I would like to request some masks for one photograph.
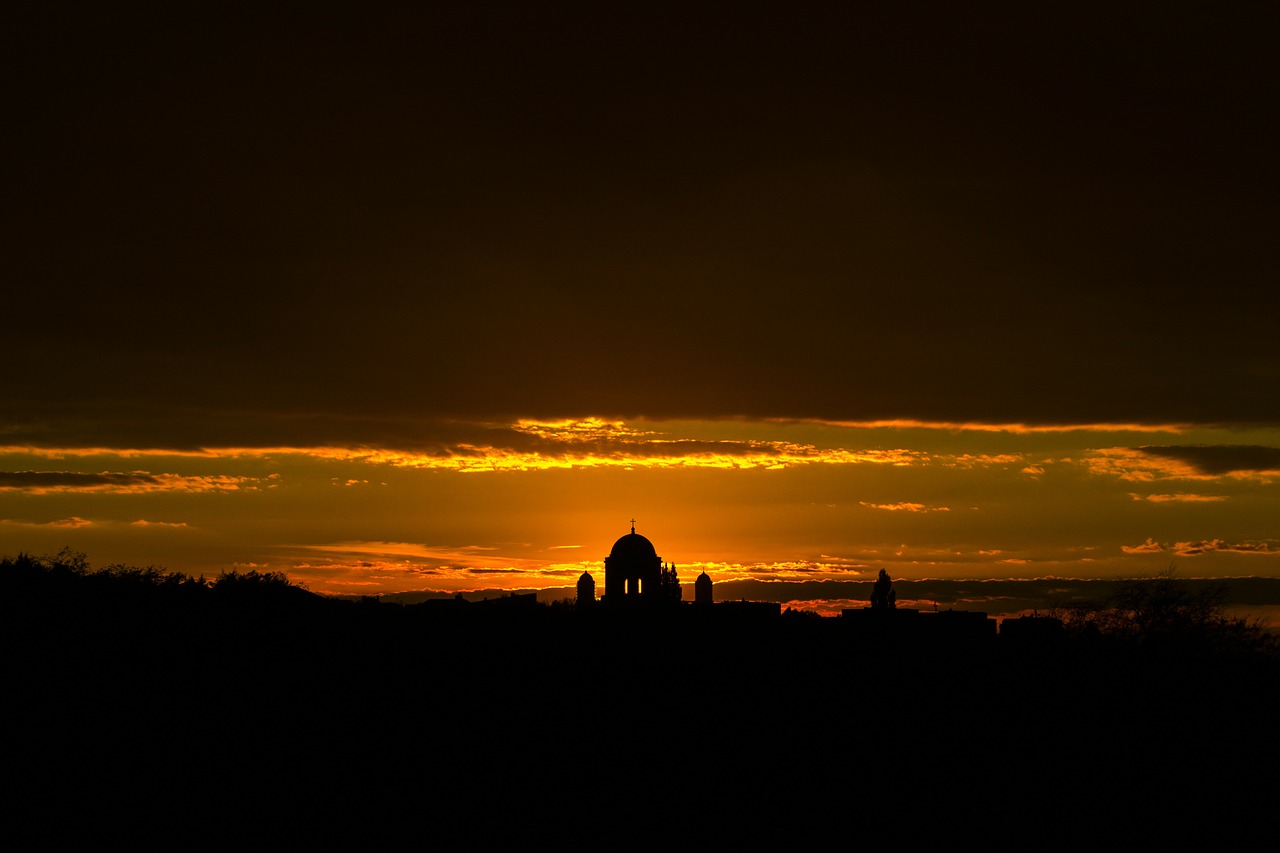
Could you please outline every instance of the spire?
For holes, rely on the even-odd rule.
[[[631,534],[635,534],[635,520],[634,518],[630,520],[631,522]]]

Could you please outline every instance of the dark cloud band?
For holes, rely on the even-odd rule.
[[[117,488],[126,488],[134,486],[158,486],[160,481],[152,475],[143,473],[95,473],[20,471],[16,472],[0,472],[0,488],[13,489],[99,489],[104,487]]]
[[[1195,468],[1198,472],[1208,475],[1223,475],[1232,473],[1280,471],[1280,448],[1255,445],[1219,445],[1215,446],[1145,446],[1137,449],[1146,454],[1182,462]]]

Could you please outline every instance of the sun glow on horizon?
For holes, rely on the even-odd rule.
[[[396,441],[140,450],[17,446],[0,447],[0,534],[23,550],[72,546],[115,562],[150,562],[211,573],[233,565],[271,565],[323,592],[459,591],[569,588],[584,571],[596,574],[624,519],[640,515],[664,559],[675,564],[684,583],[705,569],[714,582],[851,579],[885,566],[894,575],[951,577],[1105,576],[1184,559],[1221,576],[1246,563],[1258,572],[1276,572],[1280,548],[1274,532],[1280,439],[1264,429],[1179,433],[1176,443],[1153,444],[1154,427],[991,428],[901,421],[854,424],[756,419],[670,420],[589,417],[488,422],[434,421],[393,423]]]

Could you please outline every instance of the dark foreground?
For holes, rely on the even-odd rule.
[[[7,596],[4,611],[5,757],[18,792],[9,796],[10,813],[37,821],[48,841],[74,837],[188,849],[253,839],[268,846],[296,846],[314,838],[364,848],[403,843],[486,847],[534,837],[554,846],[634,846],[667,843],[811,849],[875,839],[967,838],[984,844],[1119,843],[1212,836],[1223,847],[1268,825],[1275,797],[1277,674],[1271,659],[1176,657],[1083,643],[919,642],[891,633],[854,636],[835,619],[694,617],[691,607],[663,615],[539,608],[437,609],[303,599],[192,600]]]

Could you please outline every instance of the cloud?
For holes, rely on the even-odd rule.
[[[1152,482],[1164,479],[1212,480],[1227,476],[1238,477],[1247,476],[1268,478],[1280,475],[1280,448],[1260,446],[1236,446],[1222,445],[1193,447],[1171,446],[1116,447],[1095,450],[1083,459],[1083,463],[1090,472],[1097,475],[1112,476],[1131,482]]]
[[[79,528],[93,526],[94,522],[78,517],[74,516],[49,522],[47,526],[65,528]]]
[[[106,450],[99,444],[78,448],[71,445],[11,445],[0,448],[1,453],[36,455],[45,458],[188,455],[209,458],[269,458],[287,455],[301,455],[321,460],[362,462],[409,468],[450,470],[468,473],[580,468],[664,469],[712,468],[719,469],[782,468],[814,464],[911,466],[927,463],[931,456],[920,451],[896,448],[823,447],[810,443],[774,439],[705,438],[688,433],[697,428],[682,424],[647,423],[643,428],[622,421],[592,418],[547,421],[524,419],[503,423],[424,420],[379,443],[329,441],[320,443],[203,446],[174,451],[162,444],[151,448],[125,446],[119,451]],[[270,438],[287,427],[264,418],[261,437]],[[293,438],[315,437],[316,424],[307,424]],[[349,485],[364,485],[363,480],[334,480]],[[323,433],[331,440],[344,431]]]
[[[940,506],[928,506],[924,504],[911,502],[901,502],[885,504],[880,504],[863,501],[858,502],[863,506],[874,509],[888,511],[925,512],[945,512],[950,511],[950,507]]]
[[[61,471],[55,472],[20,471],[16,472],[0,472],[0,490],[22,491],[34,495],[74,492],[98,492],[116,494],[139,494],[161,492],[220,492],[253,490],[270,486],[275,477],[259,478],[223,475],[207,475],[195,476],[139,472],[117,473],[112,472],[88,473]]]
[[[1180,557],[1192,557],[1208,553],[1220,552],[1256,555],[1280,555],[1280,550],[1273,541],[1249,541],[1229,543],[1221,539],[1186,541],[1180,541],[1170,544],[1162,544],[1148,537],[1143,544],[1135,546],[1121,546],[1121,550],[1127,554],[1159,553],[1169,551]]]
[[[154,476],[143,473],[97,473],[18,471],[14,472],[0,472],[0,489],[27,491],[38,495],[54,491],[96,490],[115,491],[129,491],[140,488],[153,488],[160,482]]]
[[[471,545],[467,546],[433,546],[417,543],[353,540],[303,546],[306,550],[342,554],[366,555],[382,559],[396,557],[434,560],[469,561],[484,553],[494,551],[494,546]]]
[[[1280,448],[1256,445],[1207,445],[1203,446],[1144,446],[1137,449],[1143,453],[1156,458],[1170,460],[1189,467],[1201,475],[1212,476],[1247,473],[1259,473],[1280,474]]]
[[[329,566],[350,566],[352,561],[341,559],[342,554],[367,558],[356,563],[361,568],[381,567],[399,573],[405,571],[447,573],[517,573],[535,576],[558,575],[571,570],[579,575],[585,566],[603,565],[598,561],[576,561],[572,563],[549,563],[541,558],[515,555],[496,546],[467,545],[463,546],[440,546],[417,543],[354,540],[298,546],[304,552],[340,555]],[[297,569],[322,569],[322,564],[299,563]]]
[[[1164,551],[1165,547],[1149,537],[1142,544],[1135,546],[1121,546],[1121,551],[1127,554],[1156,553]]]
[[[1271,555],[1280,554],[1280,551],[1274,550],[1268,542],[1254,542],[1228,543],[1220,539],[1209,540],[1178,542],[1174,544],[1173,549],[1178,556],[1193,556],[1213,552],[1228,552],[1246,554],[1256,554]]]
[[[1114,477],[1127,482],[1150,482],[1165,478],[1206,479],[1190,466],[1181,461],[1148,454],[1139,448],[1116,447],[1099,449],[1087,455],[1082,463],[1091,474]]]
[[[1156,494],[1143,495],[1135,493],[1129,494],[1133,500],[1160,503],[1167,503],[1171,502],[1180,503],[1219,502],[1227,501],[1227,497],[1222,495],[1206,495],[1190,493]]]
[[[1023,455],[1011,453],[1003,454],[970,454],[966,453],[951,457],[947,463],[948,467],[968,468],[1020,464],[1024,461]]]
[[[962,422],[939,420],[894,419],[886,420],[852,421],[788,418],[769,418],[774,423],[807,423],[851,429],[879,430],[884,429],[962,432],[1005,433],[1024,435],[1090,432],[1108,433],[1125,432],[1148,433],[1181,433],[1190,428],[1190,424],[1174,423],[1163,424],[1155,423],[1049,423],[1041,424],[985,422],[978,421]]]
[[[1094,451],[1082,462],[1092,474],[1115,477],[1128,482],[1154,482],[1167,479],[1214,480],[1225,476],[1270,478],[1280,475],[1280,448],[1254,445],[1206,445],[1202,446],[1154,446],[1105,448]]]
[[[0,524],[22,527],[48,527],[73,529],[93,526],[98,523],[79,517],[74,516],[45,522],[35,522],[12,519],[0,519]]]

